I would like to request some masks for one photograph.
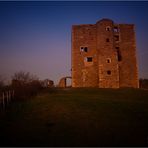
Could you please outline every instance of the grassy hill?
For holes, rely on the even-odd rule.
[[[13,102],[6,112],[1,112],[0,119],[0,146],[71,146],[148,146],[148,91],[139,89],[110,89],[76,88],[78,89],[70,88],[65,89],[58,89],[48,90],[44,91],[37,96],[29,100],[18,102]]]

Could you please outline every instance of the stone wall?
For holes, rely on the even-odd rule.
[[[136,57],[136,49],[135,40],[134,25],[124,24],[114,24],[113,20],[106,19],[102,19],[95,24],[81,25],[74,25],[72,28],[72,87],[93,87],[108,88],[131,87],[138,87],[138,77]]]
[[[68,86],[67,83],[67,79],[71,79],[73,77],[68,76],[66,77],[62,77],[59,82],[58,87],[59,87],[63,88],[70,87],[72,86]]]

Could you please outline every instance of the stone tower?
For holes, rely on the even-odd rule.
[[[108,19],[102,19],[95,24],[73,25],[72,28],[72,87],[89,87],[110,88],[131,87],[138,88],[139,86],[138,74],[136,56],[136,46],[135,39],[134,24],[115,24],[112,20]]]

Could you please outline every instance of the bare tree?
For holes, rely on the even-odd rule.
[[[33,75],[28,72],[20,71],[21,72],[17,72],[12,76],[12,80],[11,87],[15,90],[15,94],[17,98],[28,98],[30,96],[37,94],[40,89],[41,89],[41,85],[39,80],[37,76]]]
[[[33,75],[28,72],[20,71],[21,72],[17,72],[12,76],[12,80],[22,82],[20,83],[26,84],[36,80],[38,80],[37,76]]]
[[[0,74],[0,87],[1,89],[4,85],[4,79]]]

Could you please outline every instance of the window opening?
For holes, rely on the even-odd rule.
[[[121,53],[119,49],[117,49],[117,55],[118,61],[122,61],[122,58]]]
[[[107,37],[106,42],[109,42],[109,38],[108,39]]]
[[[84,52],[87,52],[88,50],[88,48],[86,47],[84,47]]]
[[[114,27],[114,32],[118,32],[118,27]]]
[[[107,72],[108,75],[111,75],[111,71],[109,69]]]
[[[80,51],[84,52],[88,52],[88,47],[82,47],[81,45],[80,50]]]
[[[86,62],[92,62],[92,57],[86,57]]]
[[[107,63],[111,63],[111,59],[109,57],[107,60]]]
[[[115,37],[114,35],[115,41],[119,41],[119,35],[115,35]]]
[[[106,31],[110,31],[111,30],[109,25],[108,27],[107,25],[106,30]]]

